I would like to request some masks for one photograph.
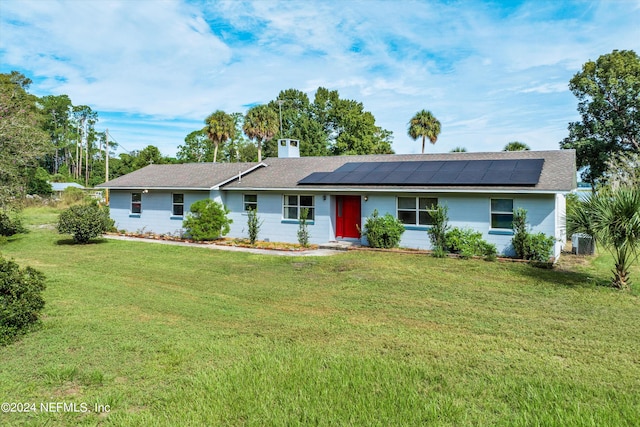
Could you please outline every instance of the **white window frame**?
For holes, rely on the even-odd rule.
[[[184,215],[184,203],[185,197],[184,193],[172,193],[172,216],[177,217],[183,217]],[[176,206],[182,206],[182,214],[176,214],[175,211]],[[175,202],[175,196],[176,196],[178,195],[182,196],[182,202],[180,203]]]
[[[258,203],[258,198],[257,194],[243,194],[243,199],[244,211],[246,212],[252,208],[257,211]],[[246,197],[251,196],[255,197],[255,201],[248,201]]]
[[[282,216],[284,220],[299,221],[302,209],[306,208],[309,209],[309,213],[307,217],[307,221],[315,221],[315,196],[307,194],[284,194],[283,197],[283,207]],[[301,197],[311,197],[311,206],[306,205],[302,206],[300,202]],[[296,218],[288,217],[288,208],[296,208]],[[296,204],[289,204],[289,197],[296,197]]]
[[[490,204],[489,208],[490,212],[489,218],[490,222],[490,230],[513,230],[513,225],[510,227],[494,227],[493,224],[494,223],[493,218],[494,215],[511,215],[512,219],[511,223],[513,224],[514,207],[515,203],[513,198],[494,197],[490,199]],[[493,200],[507,200],[511,201],[512,211],[507,211],[493,210]]]
[[[437,197],[411,196],[396,196],[396,217],[401,221],[399,213],[402,212],[414,212],[416,218],[414,223],[402,223],[406,226],[429,227],[433,224],[420,224],[420,213],[425,212],[430,215],[435,210],[431,209],[420,209],[420,199],[434,199],[435,201],[435,206],[438,206],[439,201]],[[400,208],[400,198],[409,199],[414,199],[414,208],[411,209],[407,208]],[[432,204],[427,206],[429,207],[434,204]]]
[[[142,193],[141,191],[139,192],[132,192],[131,195],[131,203],[130,210],[131,214],[136,215],[140,215],[142,212]],[[134,200],[134,195],[139,195],[138,200]],[[138,205],[137,212],[135,211],[134,206],[134,205]]]

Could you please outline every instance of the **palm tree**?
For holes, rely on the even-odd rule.
[[[271,140],[278,131],[279,127],[279,119],[277,113],[267,105],[259,105],[253,107],[247,111],[244,121],[243,129],[248,138],[257,140],[258,156],[258,161],[262,161],[262,143]]]
[[[218,146],[228,140],[232,135],[235,129],[235,123],[232,116],[218,109],[217,111],[208,116],[205,120],[205,128],[203,129],[207,134],[209,138],[214,144],[214,159],[213,157],[214,164],[217,160]]]
[[[503,151],[529,151],[530,147],[526,144],[518,141],[512,141],[514,142],[509,142],[503,149]]]
[[[461,146],[458,146],[450,150],[450,153],[465,152],[467,152],[467,150],[466,148]]]
[[[583,233],[592,236],[596,243],[604,248],[612,254],[615,264],[612,286],[622,289],[630,289],[630,266],[637,260],[640,253],[640,186],[627,186],[615,190],[605,187],[587,196],[587,198],[575,204],[568,205],[567,214],[567,226],[568,234]]]
[[[441,131],[441,123],[434,117],[430,111],[422,110],[414,115],[414,116],[409,123],[408,135],[414,140],[416,140],[420,137],[422,137],[422,152],[424,155],[426,138],[428,138],[432,144],[435,144]]]

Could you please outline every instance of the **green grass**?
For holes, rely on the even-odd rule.
[[[32,209],[25,213],[31,232],[0,245],[1,255],[42,270],[47,276],[46,305],[41,328],[0,351],[0,402],[36,402],[94,403],[111,406],[109,413],[0,413],[0,425],[111,425],[118,426],[233,425],[488,425],[511,426],[548,425],[637,425],[640,413],[640,302],[637,291],[624,293],[598,284],[607,283],[611,262],[606,256],[582,264],[565,262],[558,270],[543,270],[516,263],[493,263],[477,260],[437,259],[422,255],[354,252],[323,258],[280,257],[111,240],[78,247],[50,228],[56,219],[56,210]],[[640,267],[632,272],[640,285]]]

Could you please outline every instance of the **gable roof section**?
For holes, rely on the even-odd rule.
[[[153,164],[99,185],[95,188],[124,189],[172,189],[209,190],[217,188],[235,179],[256,169],[265,166],[261,163],[190,163],[186,164]]]
[[[430,154],[400,155],[368,155],[288,158],[268,158],[263,161],[266,166],[242,178],[241,182],[233,181],[223,187],[229,190],[259,190],[336,191],[364,190],[375,191],[396,191],[403,189],[414,191],[451,191],[455,192],[478,191],[504,191],[543,192],[550,193],[572,191],[576,185],[576,162],[574,150],[554,150],[552,151],[538,151]],[[430,184],[420,185],[389,184],[377,183],[337,185],[333,183],[326,184],[318,183],[300,184],[301,181],[315,173],[329,174],[350,163],[379,162],[417,162],[522,160],[541,159],[543,163],[536,185],[526,184],[503,185],[497,184],[487,185],[468,183],[464,185],[446,184],[434,185]]]

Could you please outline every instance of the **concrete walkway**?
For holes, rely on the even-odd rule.
[[[345,252],[342,250],[326,249],[321,249],[301,251],[291,251],[249,248],[223,245],[219,245],[211,243],[195,243],[166,240],[161,240],[115,235],[103,235],[104,238],[116,240],[136,241],[148,243],[153,243],[169,245],[186,246],[229,251],[266,255],[301,257],[308,256],[329,256]]]

